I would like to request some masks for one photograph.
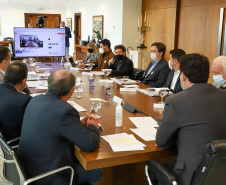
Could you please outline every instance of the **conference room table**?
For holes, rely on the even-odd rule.
[[[76,77],[80,77],[84,84],[83,86],[82,99],[76,99],[77,92],[70,99],[86,109],[86,112],[80,112],[81,117],[88,113],[90,114],[91,103],[90,98],[100,98],[108,102],[101,102],[101,107],[97,114],[101,116],[101,120],[104,130],[100,130],[100,136],[122,133],[133,134],[137,140],[138,140],[147,146],[143,150],[120,152],[113,152],[113,151],[108,143],[101,136],[99,145],[95,152],[88,153],[82,152],[79,148],[75,146],[75,156],[86,170],[89,170],[99,168],[103,168],[103,173],[98,185],[124,185],[131,184],[129,185],[141,184],[145,185],[148,184],[146,178],[144,170],[145,165],[145,161],[152,159],[157,159],[165,163],[169,163],[176,159],[177,153],[176,149],[163,150],[158,147],[154,141],[145,141],[131,131],[130,128],[137,128],[128,117],[146,117],[146,115],[139,113],[131,113],[124,109],[123,110],[123,122],[122,127],[115,127],[115,111],[117,103],[112,100],[114,96],[120,97],[125,102],[135,107],[145,113],[158,119],[161,119],[163,115],[163,109],[159,109],[153,108],[153,104],[160,101],[160,97],[151,97],[140,92],[126,92],[120,91],[120,85],[116,83],[110,84],[111,90],[111,97],[106,97],[104,94],[104,88],[105,84],[98,81],[106,77],[102,76],[94,76],[95,84],[95,89],[89,89],[89,75],[83,75],[82,72],[88,72],[90,71],[74,70],[70,70]],[[50,72],[59,69],[65,69],[58,63],[41,63],[40,68],[51,68]],[[30,87],[31,93],[42,93],[46,90],[38,90]],[[150,87],[143,84],[138,84],[141,89]],[[92,71],[97,71],[97,69],[92,69]],[[28,67],[30,72],[32,68]]]

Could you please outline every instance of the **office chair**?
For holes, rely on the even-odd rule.
[[[204,154],[203,154],[201,162],[197,170],[196,171],[191,185],[224,185],[226,184],[226,180],[225,176],[226,172],[226,140],[215,140],[210,142],[206,145]],[[149,185],[151,185],[151,183],[149,175],[150,168],[160,175],[162,179],[163,179],[170,184],[177,185],[176,179],[176,175],[171,171],[165,167],[166,166],[156,160],[151,160],[146,162],[145,171]]]
[[[48,176],[59,172],[65,170],[69,169],[71,170],[71,174],[70,181],[69,185],[73,185],[72,184],[74,173],[74,171],[72,167],[68,166],[63,167],[53,170],[49,172],[44,173],[34,177],[27,179],[19,162],[15,154],[13,149],[8,145],[2,137],[0,137],[0,147],[1,147],[3,151],[5,156],[0,155],[0,160],[5,161],[3,162],[7,164],[5,167],[5,174],[8,179],[15,185],[26,185],[43,178]]]

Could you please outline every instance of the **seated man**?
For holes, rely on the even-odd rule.
[[[97,66],[98,68],[99,69],[103,69],[107,68],[108,62],[111,58],[113,58],[115,55],[110,48],[111,48],[111,44],[109,40],[105,39],[104,39],[100,41],[100,46],[99,53],[101,54],[99,58],[91,63],[94,63],[96,68]],[[82,64],[82,67],[85,67],[85,64]]]
[[[128,77],[132,79],[133,77],[133,61],[126,57],[126,48],[122,45],[118,45],[114,48],[116,56],[109,61],[109,64],[108,69],[112,69],[111,74],[113,76],[130,76]]]
[[[205,149],[205,145],[211,140],[226,139],[226,123],[225,125],[226,116],[225,112],[226,106],[226,92],[218,89],[212,85],[207,83],[209,76],[209,61],[207,57],[199,54],[189,54],[181,57],[180,66],[181,75],[180,77],[181,85],[184,91],[170,96],[166,99],[163,117],[159,124],[156,136],[156,142],[159,147],[163,149],[169,149],[167,148],[177,147],[178,153],[177,160],[172,164],[170,166],[177,176],[178,185],[191,185],[192,178],[201,161],[202,155]],[[166,184],[161,182],[156,183],[156,176],[159,175],[152,171],[151,178],[154,184]]]
[[[30,95],[29,95],[22,93],[23,90],[26,84],[27,75],[28,73],[27,66],[23,63],[14,63],[9,65],[6,69],[4,82],[0,84],[0,129],[3,135],[6,140],[10,140],[20,136],[21,134],[21,128],[23,120],[25,109],[31,98]]]
[[[151,45],[151,58],[153,61],[149,63],[149,64],[146,70],[145,71],[145,76],[139,80],[143,81],[141,82],[144,84],[148,85],[152,87],[163,87],[167,79],[167,77],[170,71],[167,61],[163,58],[165,54],[166,48],[166,47],[163,43],[157,42],[156,42]]]
[[[224,90],[226,90],[226,56],[220,56],[218,57],[213,60],[212,67],[213,78],[214,82],[213,85]]]
[[[168,87],[173,93],[175,93],[179,92],[183,90],[181,87],[180,80],[180,65],[179,61],[180,57],[186,54],[184,50],[180,49],[170,50],[170,59],[168,63],[171,70],[169,74],[166,82],[164,86],[164,87]]]
[[[4,79],[6,67],[10,64],[11,58],[10,50],[6,47],[0,46],[0,83],[2,83]]]
[[[87,182],[93,185],[99,180],[102,172],[102,169],[88,170],[86,171],[77,160],[74,153],[74,145],[78,146],[83,152],[91,152],[95,151],[99,144],[100,139],[98,127],[98,119],[89,115],[88,115],[80,121],[80,117],[78,111],[67,102],[73,94],[75,89],[75,76],[67,71],[65,70],[59,70],[53,72],[48,79],[48,92],[44,95],[36,96],[29,103],[25,112],[20,143],[17,151],[19,160],[24,168],[25,174],[29,177],[35,176],[55,169],[61,167],[69,165],[75,170],[75,176],[73,181],[73,185]],[[70,171],[59,173],[41,180],[39,184],[58,185],[67,185],[69,182]]]

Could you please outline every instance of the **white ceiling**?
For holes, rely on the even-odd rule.
[[[0,3],[10,4],[14,5],[18,4],[23,5],[27,4],[32,5],[62,5],[60,6],[66,5],[73,4],[79,0],[0,0]]]

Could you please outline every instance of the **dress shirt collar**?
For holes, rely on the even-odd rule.
[[[0,69],[0,70],[3,74],[5,77],[5,71],[4,71]]]

